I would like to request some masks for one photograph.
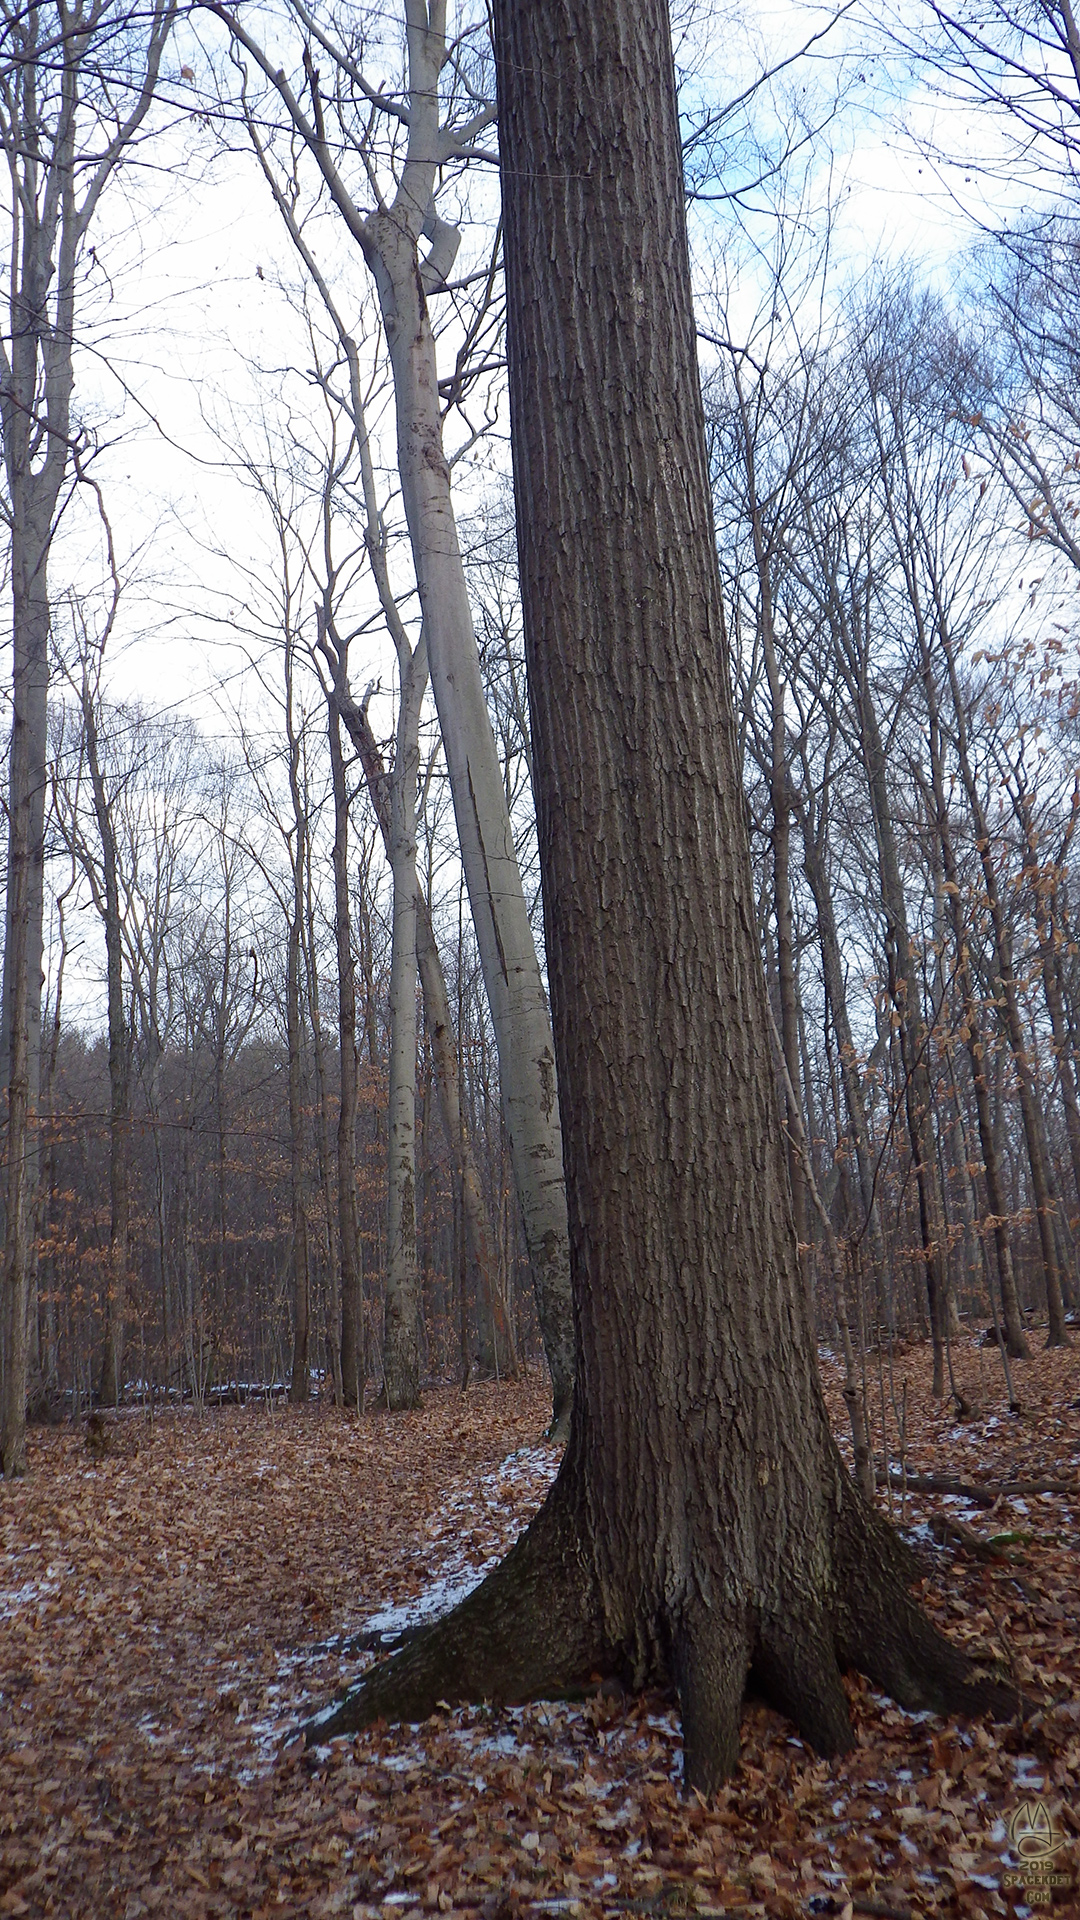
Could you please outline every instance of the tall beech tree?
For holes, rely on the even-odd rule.
[[[413,1719],[452,1698],[525,1698],[615,1672],[632,1686],[671,1679],[681,1699],[688,1784],[710,1791],[736,1764],[741,1700],[749,1678],[825,1754],[852,1743],[841,1670],[857,1666],[907,1706],[1012,1711],[1016,1695],[975,1672],[909,1598],[905,1550],[849,1478],[828,1427],[798,1267],[731,713],[697,371],[670,31],[665,0],[495,0],[514,464],[548,955],[566,1165],[579,1370],[567,1454],[544,1508],[504,1561],[467,1600],[309,1725],[313,1739],[386,1715]]]
[[[473,156],[495,110],[468,85],[443,118],[440,80],[456,71],[460,50],[448,40],[446,0],[405,0],[406,77],[401,96],[373,87],[363,74],[363,33],[339,43],[319,25],[302,0],[290,0],[289,9],[305,35],[303,92],[310,114],[283,71],[237,20],[234,7],[202,0],[228,27],[239,50],[276,90],[293,130],[315,162],[331,200],[373,275],[394,384],[398,466],[435,705],[438,712],[462,863],[499,1057],[501,1089],[518,1203],[553,1389],[552,1433],[565,1433],[574,1379],[565,1202],[548,1011],[483,684],[454,510],[431,303],[448,289],[461,233],[436,210],[441,169]],[[405,137],[400,162],[380,185],[382,161],[374,131],[385,120]],[[311,45],[332,63],[324,85]],[[361,160],[363,188],[350,183],[350,164]],[[354,195],[362,192],[377,204],[365,214]]]
[[[25,1417],[33,1263],[32,1224],[37,1161],[36,1116],[40,1046],[51,547],[72,474],[82,476],[93,441],[73,412],[76,323],[91,227],[103,192],[145,127],[175,11],[173,0],[151,0],[141,9],[98,0],[19,5],[0,0],[0,203],[6,223],[0,289],[0,448],[6,496],[0,509],[10,534],[8,586],[12,639],[12,722],[8,777],[8,851],[0,1021],[4,1234],[0,1287],[0,1465],[9,1479],[26,1471]]]

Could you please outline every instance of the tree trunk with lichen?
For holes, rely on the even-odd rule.
[[[664,0],[496,0],[514,454],[548,952],[564,1141],[579,1368],[567,1455],[546,1503],[524,1536],[477,1591],[309,1725],[308,1739],[323,1739],[381,1716],[417,1719],[444,1701],[560,1693],[611,1672],[633,1687],[669,1680],[680,1695],[688,1784],[709,1792],[736,1764],[741,1702],[749,1680],[824,1754],[852,1743],[841,1671],[857,1666],[907,1706],[1013,1709],[1016,1696],[982,1680],[908,1597],[906,1551],[855,1489],[830,1434],[799,1275],[732,727],[698,388],[671,48]]]

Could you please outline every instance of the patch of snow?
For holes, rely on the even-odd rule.
[[[435,1580],[426,1590],[413,1601],[383,1608],[363,1620],[357,1630],[359,1634],[378,1633],[391,1636],[429,1619],[441,1617],[471,1593],[495,1563],[493,1559],[467,1576],[453,1575]]]
[[[473,1752],[496,1755],[511,1755],[524,1751],[532,1751],[530,1744],[513,1734],[479,1736],[471,1742]],[[468,1738],[472,1729],[461,1729],[459,1737]]]
[[[339,1703],[335,1701],[310,1717],[312,1725],[317,1727],[329,1721],[337,1711]],[[253,1723],[253,1729],[258,1723]]]
[[[920,1546],[927,1547],[939,1552],[948,1551],[932,1532],[928,1522],[917,1521],[897,1529],[903,1539],[910,1544],[918,1542]],[[883,1700],[886,1696],[880,1696]]]
[[[1039,1792],[1044,1791],[1043,1772],[1042,1764],[1033,1756],[1022,1753],[1014,1758],[1014,1774],[1018,1784],[1034,1788]]]
[[[423,1749],[414,1747],[380,1758],[378,1765],[386,1770],[403,1773],[419,1771],[427,1764],[427,1755]]]
[[[0,1590],[0,1619],[12,1617],[17,1611],[53,1594],[59,1590],[59,1581],[46,1579],[39,1581],[28,1581],[18,1588]]]

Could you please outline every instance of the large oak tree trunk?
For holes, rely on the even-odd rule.
[[[423,1634],[308,1730],[317,1739],[386,1713],[414,1719],[442,1699],[523,1696],[586,1682],[593,1671],[615,1670],[633,1686],[664,1676],[679,1688],[689,1784],[709,1791],[736,1763],[740,1705],[749,1676],[827,1754],[851,1743],[841,1668],[856,1664],[907,1705],[1015,1703],[1006,1690],[972,1684],[965,1659],[933,1630],[906,1593],[904,1550],[852,1484],[829,1432],[798,1268],[731,720],[697,378],[672,60],[664,0],[496,0],[513,438],[549,965],[565,1151],[579,1369],[568,1453],[545,1507],[510,1555],[461,1608]]]

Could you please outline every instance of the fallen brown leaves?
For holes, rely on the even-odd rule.
[[[603,1693],[583,1705],[447,1712],[418,1728],[381,1728],[313,1755],[288,1736],[298,1712],[325,1701],[372,1657],[346,1646],[384,1608],[406,1606],[440,1582],[444,1597],[507,1544],[541,1497],[556,1459],[538,1444],[545,1394],[538,1383],[429,1394],[417,1415],[350,1420],[323,1409],[170,1414],[149,1427],[127,1415],[103,1458],[89,1458],[82,1433],[34,1434],[30,1480],[0,1489],[0,1916],[139,1920],[139,1916],[348,1916],[394,1920],[427,1911],[519,1920],[532,1913],[944,1914],[1005,1915],[1014,1896],[1001,1891],[1006,1818],[1024,1797],[1041,1790],[1066,1834],[1080,1833],[1077,1578],[1080,1496],[1003,1497],[988,1511],[934,1494],[880,1495],[927,1542],[926,1602],[949,1631],[1050,1704],[1028,1727],[965,1726],[903,1714],[856,1679],[849,1682],[857,1747],[841,1764],[818,1763],[772,1712],[748,1706],[739,1775],[711,1804],[680,1795],[678,1725],[668,1700]],[[990,1356],[965,1343],[958,1359],[983,1413],[959,1427],[929,1401],[926,1356],[912,1351],[894,1361],[894,1387],[908,1379],[908,1468],[984,1484],[1016,1478],[1080,1479],[1080,1355],[1046,1354],[1017,1370],[1025,1413],[1009,1417]],[[999,1543],[991,1560],[965,1550],[963,1526]],[[929,1522],[942,1511],[963,1522],[936,1545]],[[839,1385],[825,1361],[831,1403],[843,1439]],[[1056,1904],[1059,1917],[1080,1909],[1071,1894]]]

